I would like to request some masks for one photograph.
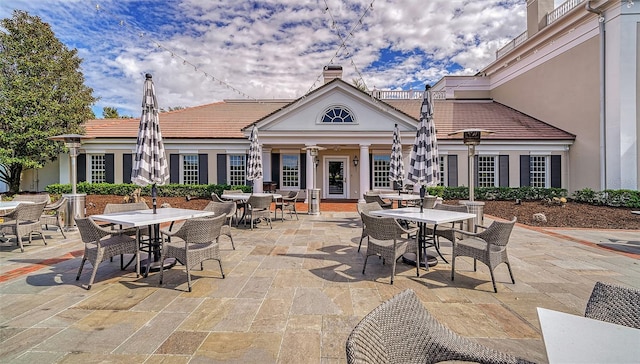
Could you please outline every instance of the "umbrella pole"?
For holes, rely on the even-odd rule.
[[[421,185],[420,190],[420,213],[423,213],[424,198],[426,194],[426,189],[424,185]]]
[[[152,185],[151,190],[152,202],[153,214],[155,214],[158,212],[156,211],[157,205],[157,188],[155,183],[153,184]]]

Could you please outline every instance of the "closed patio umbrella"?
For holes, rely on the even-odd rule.
[[[254,181],[263,178],[263,171],[261,154],[261,147],[259,143],[258,136],[258,131],[256,126],[254,125],[249,139],[250,143],[249,154],[247,164],[247,174],[246,178],[250,181]],[[255,189],[255,181],[254,183],[254,191]]]
[[[169,181],[169,171],[160,129],[159,121],[158,106],[153,82],[151,74],[146,74],[146,78],[143,89],[142,112],[136,146],[136,149],[132,171],[132,182],[137,185],[141,186],[152,185],[152,191],[153,213],[156,213],[157,185],[163,185]]]
[[[435,186],[439,184],[440,180],[439,160],[435,124],[433,120],[433,108],[432,95],[428,84],[425,89],[424,99],[422,105],[420,123],[417,131],[415,141],[410,156],[410,167],[408,175],[408,179],[416,183],[421,185],[420,193],[423,198],[425,194],[425,186]]]
[[[399,131],[397,124],[395,124],[393,136],[392,149],[390,158],[389,173],[389,180],[393,182],[397,182],[399,189],[399,193],[402,188],[403,182],[405,178],[405,173],[403,157],[402,152],[402,148],[401,139]]]

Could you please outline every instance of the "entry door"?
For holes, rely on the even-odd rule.
[[[347,199],[348,185],[346,177],[348,174],[346,169],[348,165],[347,162],[348,161],[347,157],[326,157],[324,165],[324,182],[325,198]]]

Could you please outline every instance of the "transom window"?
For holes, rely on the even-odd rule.
[[[350,111],[345,108],[338,106],[327,109],[321,119],[323,123],[354,123],[354,118]]]
[[[548,187],[548,179],[547,168],[548,156],[530,156],[530,186],[544,188]]]
[[[373,158],[372,169],[372,184],[374,189],[387,189],[391,188],[391,182],[389,178],[390,155],[375,154],[371,157]]]
[[[300,154],[282,154],[282,180],[281,185],[283,189],[292,188],[296,189],[299,188],[299,181],[300,169],[299,164]]]
[[[478,187],[492,187],[496,186],[497,167],[496,166],[496,156],[478,156],[478,169],[477,173],[478,179]]]
[[[95,154],[90,156],[90,163],[91,183],[102,183],[106,182],[106,165],[105,158],[104,154]]]
[[[246,155],[242,154],[243,155],[229,155],[229,168],[228,172],[229,174],[228,183],[232,186],[246,185]]]
[[[183,155],[183,161],[182,165],[183,173],[183,184],[198,184],[199,180],[199,175],[198,171],[199,167],[198,154],[190,154],[188,155]]]

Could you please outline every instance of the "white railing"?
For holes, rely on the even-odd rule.
[[[519,35],[500,49],[496,51],[496,59],[499,59],[510,51],[514,49],[519,45],[525,41],[526,41],[528,36],[527,34],[527,30]]]
[[[424,91],[420,90],[373,90],[371,93],[372,96],[381,100],[397,100],[418,99],[422,99],[424,96]],[[437,99],[442,100],[446,99],[446,91],[432,91],[432,99],[436,100]]]
[[[556,8],[550,13],[547,14],[547,25],[551,24],[560,18],[580,4],[585,0],[568,0]]]

